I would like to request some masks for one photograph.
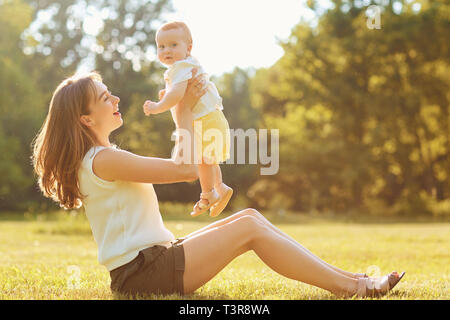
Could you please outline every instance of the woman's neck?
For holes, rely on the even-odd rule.
[[[109,147],[113,146],[112,145],[109,140],[109,135],[107,136],[103,136],[103,137],[97,134],[96,135],[96,144],[100,146]]]

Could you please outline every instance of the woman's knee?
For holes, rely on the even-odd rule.
[[[235,219],[245,216],[252,216],[259,219],[265,219],[262,214],[257,211],[256,209],[251,208],[247,208],[245,209],[240,211],[232,215]]]
[[[241,213],[242,216],[246,215],[251,216],[258,219],[260,221],[265,224],[269,223],[268,222],[268,220],[257,210],[252,208],[249,208],[242,210]]]
[[[267,225],[255,216],[247,214],[249,215],[243,215],[234,221],[233,222],[236,226],[243,234],[243,235],[247,240],[246,242],[249,244],[257,238],[263,236],[267,231]]]

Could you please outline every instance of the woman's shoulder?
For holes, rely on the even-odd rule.
[[[92,164],[92,168],[95,174],[104,179],[108,181],[112,181],[116,180],[119,176],[123,178],[135,169],[138,163],[143,157],[135,154],[131,152],[115,147],[107,147],[97,151],[94,156]]]
[[[116,147],[93,146],[86,152],[84,157],[82,160],[79,171],[79,178],[81,183],[88,181],[94,181],[98,185],[105,187],[110,188],[114,185],[113,181],[104,178],[102,174],[99,174],[98,168],[103,166],[99,160],[108,162],[107,158],[114,152],[116,152]]]
[[[112,181],[103,173],[110,171],[109,167],[117,167],[116,163],[122,163],[122,167],[126,161],[123,160],[122,154],[127,152],[122,150],[116,146],[104,147],[106,146],[94,146],[88,150],[82,162],[82,167],[102,179],[106,181]]]
[[[82,167],[94,168],[102,167],[109,164],[109,163],[117,160],[123,158],[122,154],[127,152],[122,150],[115,145],[110,147],[102,146],[94,146],[89,149],[86,153],[82,161]]]
[[[123,159],[128,157],[133,154],[130,152],[121,149],[115,145],[107,147],[103,146],[99,146],[93,147],[87,152],[86,156],[91,158],[91,159],[97,163],[118,160],[123,160]]]
[[[83,157],[83,162],[91,160],[89,161],[92,161],[95,157],[96,159],[97,154],[101,154],[106,155],[110,154],[113,152],[117,151],[119,149],[114,145],[110,146],[92,146],[85,154],[84,159]]]

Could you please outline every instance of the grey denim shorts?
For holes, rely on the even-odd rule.
[[[110,270],[111,284],[111,291],[126,294],[168,294],[177,293],[184,294],[183,279],[185,264],[184,250],[182,242],[185,238],[179,238],[172,241],[169,248],[159,245],[152,246],[140,251],[137,257],[128,263],[111,271]]]

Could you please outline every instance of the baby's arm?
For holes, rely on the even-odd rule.
[[[156,114],[164,112],[168,110],[172,107],[176,105],[180,102],[184,95],[187,87],[187,81],[182,81],[172,86],[169,90],[164,93],[163,99],[158,102],[154,102],[147,100],[144,105],[144,111],[147,115],[152,114]]]

